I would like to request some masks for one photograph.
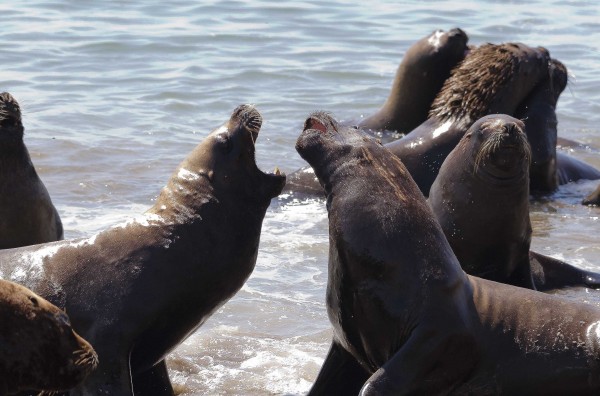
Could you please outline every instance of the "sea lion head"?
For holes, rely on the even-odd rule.
[[[411,50],[415,51],[419,50],[420,55],[419,59],[425,56],[432,57],[430,59],[443,61],[444,63],[455,64],[463,60],[469,49],[467,45],[468,41],[468,37],[466,33],[459,28],[453,28],[446,32],[441,29],[435,30],[428,36],[422,39],[413,46],[407,52],[407,56],[411,54]],[[427,45],[420,46],[421,42]],[[423,51],[423,48],[427,48],[427,51]]]
[[[192,181],[196,178],[201,177],[208,179],[215,194],[222,192],[240,199],[264,202],[280,194],[287,178],[276,169],[273,173],[264,173],[257,167],[255,159],[255,145],[262,123],[262,117],[258,110],[252,105],[244,104],[234,110],[229,120],[210,134],[192,153],[182,164],[176,172],[180,179],[188,179]]]
[[[62,391],[75,387],[84,380],[91,371],[95,369],[98,363],[97,355],[90,344],[74,332],[67,316],[63,311],[21,285],[12,282],[1,280],[0,288],[0,372],[4,378],[0,378],[0,391],[5,390],[9,393],[21,390]]]
[[[531,149],[525,133],[525,127],[523,122],[515,118],[505,115],[493,114],[482,118],[475,122],[462,139],[461,143],[467,146],[474,165],[474,173],[484,175],[494,180],[512,180],[516,177],[522,177],[528,173],[531,157]]]
[[[380,142],[368,136],[361,130],[355,127],[340,125],[328,112],[314,112],[306,119],[302,132],[298,138],[295,147],[300,156],[310,164],[326,191],[328,191],[327,184],[334,174],[347,168],[346,165],[366,160],[369,155],[366,150],[371,145],[381,146]]]
[[[24,131],[21,116],[21,112],[19,104],[10,93],[2,92],[0,95],[0,147],[8,145],[22,142]]]
[[[488,114],[500,113],[513,115],[518,105],[537,84],[550,74],[550,54],[544,47],[530,47],[520,43],[506,43],[504,44],[486,44],[471,50],[464,60],[453,70],[451,76],[446,80],[442,89],[434,101],[430,111],[430,117],[437,117],[443,122],[450,120],[454,121],[461,120],[467,126],[476,120]]]

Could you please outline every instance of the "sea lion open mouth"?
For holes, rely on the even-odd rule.
[[[256,148],[255,146],[262,124],[263,118],[259,111],[251,104],[244,104],[237,107],[232,114],[228,124],[229,129],[228,133],[236,140],[238,133],[242,133],[239,139],[246,148],[247,152],[251,159],[256,170],[264,181],[267,192],[271,198],[280,194],[285,184],[286,176],[276,166],[273,172],[264,172],[257,167],[256,163],[255,152]],[[251,138],[249,140],[244,138],[244,133]]]

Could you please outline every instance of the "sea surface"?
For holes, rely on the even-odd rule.
[[[340,0],[318,1],[105,1],[28,0],[0,3],[0,91],[10,91],[23,106],[26,142],[35,165],[61,215],[67,238],[85,237],[148,209],[180,161],[212,130],[221,125],[240,103],[255,103],[265,119],[257,145],[257,160],[261,169],[270,170],[277,166],[288,173],[306,165],[293,148],[306,117],[314,110],[327,110],[343,121],[373,114],[385,101],[397,67],[409,45],[436,29],[459,27],[466,31],[472,44],[518,41],[533,46],[543,45],[569,68],[570,83],[558,103],[559,135],[585,143],[591,147],[573,150],[571,154],[600,168],[600,6],[597,1],[499,1],[355,2]],[[254,272],[241,291],[168,357],[170,375],[179,395],[299,395],[308,392],[328,349],[331,333],[324,301],[327,276],[328,226],[324,200],[283,197],[273,200],[263,224],[259,256]],[[532,205],[533,249],[600,272],[600,208],[580,206],[579,201],[599,183],[585,181],[567,186]],[[594,291],[580,290],[580,298],[595,299]]]

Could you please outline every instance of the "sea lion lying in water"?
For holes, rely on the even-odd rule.
[[[24,129],[21,117],[21,110],[17,101],[8,92],[2,92],[0,96],[0,192],[0,249],[4,249],[60,240],[63,236],[63,229],[59,214],[53,204],[46,188],[38,176],[32,163],[27,149],[23,141]]]
[[[90,344],[73,331],[68,317],[63,311],[21,285],[0,279],[0,395],[14,394],[24,390],[31,390],[52,392],[65,391],[78,385],[94,370],[98,363],[96,353]]]
[[[296,144],[297,151],[314,169],[327,194],[330,242],[327,296],[327,309],[334,333],[331,349],[311,390],[310,395],[333,394],[363,395],[446,394],[598,394],[600,387],[600,309],[591,305],[470,276],[463,271],[425,199],[401,161],[373,139],[354,129],[341,126],[327,114],[317,113],[309,117]]]
[[[257,256],[262,221],[272,198],[280,193],[285,182],[285,175],[262,173],[255,164],[255,144],[262,122],[261,114],[252,106],[244,105],[235,109],[228,121],[205,138],[178,167],[152,207],[139,219],[107,229],[88,239],[55,242],[0,252],[0,276],[19,281],[68,312],[73,323],[80,333],[94,345],[100,360],[98,368],[71,395],[103,394],[114,395],[172,395],[173,391],[166,372],[165,356],[207,320],[211,315],[240,289],[253,270]]]

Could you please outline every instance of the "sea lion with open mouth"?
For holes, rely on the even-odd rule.
[[[256,262],[263,218],[271,200],[280,193],[285,183],[285,175],[262,173],[255,164],[255,144],[262,122],[261,114],[252,106],[242,105],[235,109],[228,121],[205,138],[178,167],[152,206],[141,218],[107,229],[88,239],[55,242],[0,252],[0,276],[19,281],[68,312],[74,327],[95,346],[100,362],[98,368],[71,395],[103,394],[114,395],[172,395],[173,391],[166,372],[164,357],[205,322],[211,315],[240,289],[253,270]]]
[[[503,395],[526,394],[598,394],[600,387],[600,309],[592,305],[467,275],[462,269],[424,197],[399,158],[371,138],[355,129],[341,126],[326,113],[315,113],[308,118],[296,144],[297,151],[313,168],[327,195],[330,243],[326,300],[329,318],[333,328],[333,344],[309,395],[341,394],[356,395],[454,394]]]

